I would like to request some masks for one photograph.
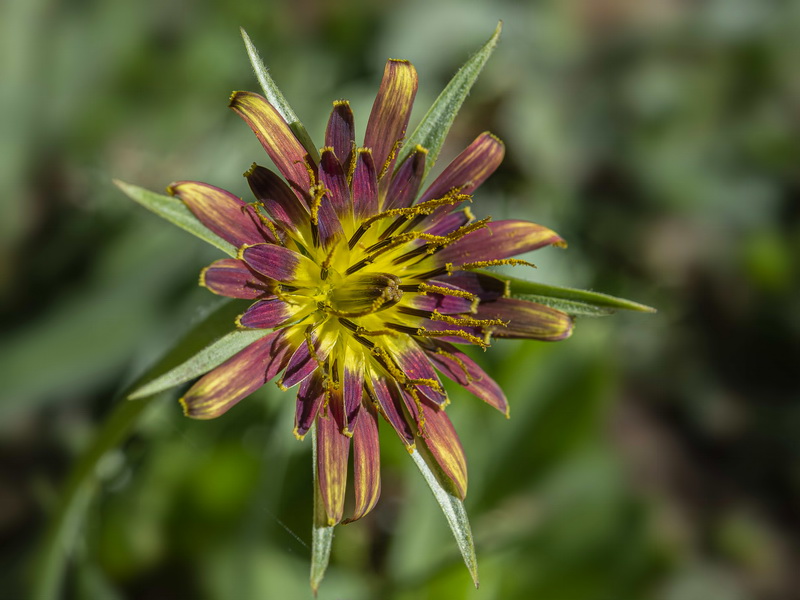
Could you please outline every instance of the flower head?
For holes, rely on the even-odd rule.
[[[215,418],[273,378],[283,390],[298,386],[294,432],[300,439],[316,424],[319,489],[329,525],[342,521],[348,458],[352,443],[356,505],[351,520],[361,518],[373,508],[380,494],[378,418],[385,418],[409,450],[419,444],[449,482],[455,494],[463,499],[467,486],[467,471],[462,446],[444,410],[449,401],[439,376],[443,374],[506,415],[509,407],[499,386],[457,346],[466,344],[486,348],[492,337],[519,337],[555,341],[571,335],[571,317],[551,307],[507,297],[504,281],[477,270],[501,264],[530,264],[513,257],[549,245],[564,246],[562,238],[549,229],[527,221],[476,219],[464,204],[503,160],[504,144],[489,132],[479,135],[420,195],[428,152],[424,147],[401,148],[418,84],[416,70],[407,61],[389,60],[367,124],[363,146],[356,146],[353,114],[347,101],[335,101],[318,160],[306,149],[274,107],[261,96],[247,92],[234,92],[229,106],[252,128],[281,175],[255,164],[245,175],[257,201],[249,205],[227,191],[203,183],[183,181],[170,185],[169,192],[181,199],[206,227],[239,249],[237,258],[219,260],[202,271],[200,283],[216,294],[255,301],[236,321],[239,328],[264,329],[265,335],[200,379],[180,400],[188,417]]]

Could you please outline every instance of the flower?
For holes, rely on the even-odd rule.
[[[349,454],[352,440],[355,506],[351,521],[364,516],[375,506],[380,494],[378,417],[385,418],[409,450],[419,446],[461,500],[467,491],[467,472],[463,448],[444,409],[449,401],[438,374],[442,374],[508,416],[508,405],[501,388],[458,345],[488,346],[491,337],[560,340],[570,336],[573,322],[567,314],[541,304],[508,297],[504,281],[478,270],[495,265],[530,264],[514,256],[549,245],[564,246],[562,238],[550,229],[523,220],[475,220],[469,208],[459,208],[501,163],[504,144],[489,132],[479,135],[418,197],[428,157],[425,147],[401,148],[417,88],[417,73],[409,61],[389,60],[369,119],[362,147],[356,147],[353,114],[347,101],[335,101],[318,160],[306,149],[274,107],[257,93],[235,92],[229,106],[249,124],[282,176],[255,164],[245,175],[257,201],[250,205],[227,191],[204,183],[181,181],[168,187],[208,229],[238,248],[238,257],[216,261],[201,272],[200,283],[216,294],[255,301],[236,321],[239,328],[264,329],[265,335],[198,380],[180,400],[187,416],[201,419],[216,418],[273,378],[283,390],[298,386],[294,434],[300,439],[316,424],[319,491],[329,526],[342,521]]]

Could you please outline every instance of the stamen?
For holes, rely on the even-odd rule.
[[[456,355],[452,353],[446,351],[441,348],[437,347],[435,353],[450,359],[457,363],[462,370],[464,374],[467,381],[467,385],[476,380],[470,373],[468,368],[461,358]]]
[[[383,165],[381,170],[377,177],[377,180],[380,181],[385,175],[388,171],[397,154],[398,151],[402,144],[402,138],[395,141],[389,154],[386,160]]]
[[[430,319],[444,322],[455,325],[476,327],[501,326],[507,327],[510,322],[497,319],[477,319],[466,316],[457,316],[445,315],[438,312],[438,310],[432,311]]]
[[[337,246],[332,246],[323,262],[320,267],[320,277],[323,281],[327,280],[328,275],[332,256]]]
[[[399,227],[408,221],[410,217],[417,216],[426,216],[431,214],[436,208],[460,202],[471,197],[467,195],[459,195],[448,195],[442,198],[432,199],[414,206],[410,207],[395,208],[386,210],[364,220],[349,241],[349,247],[352,249],[365,232],[375,223],[381,220],[392,217],[396,217],[396,219],[381,235],[379,239],[382,240],[389,236]]]
[[[478,261],[469,263],[465,263],[457,267],[456,270],[465,270],[490,266],[508,265],[515,266],[522,265],[537,268],[535,264],[529,262],[521,259],[507,258],[509,259],[499,259],[484,261]],[[448,263],[451,272],[453,270],[452,263]]]
[[[462,298],[474,301],[479,301],[479,296],[464,290],[459,290],[425,283],[421,283],[417,287],[419,291],[428,294],[438,294]]]
[[[472,201],[472,196],[468,194],[460,194],[461,187],[452,187],[440,200],[447,198],[453,198],[453,201],[446,203],[455,205],[463,201]],[[412,229],[419,225],[424,219],[424,215],[418,215],[409,222],[407,229]]]
[[[355,337],[368,336],[379,336],[384,335],[397,336],[397,332],[388,329],[378,330],[369,330],[356,324],[355,322],[345,318],[339,318],[338,320],[340,324],[355,334]]]
[[[262,225],[268,228],[281,246],[285,246],[283,238],[276,226],[277,225],[265,215],[258,211],[258,207],[266,212],[266,208],[263,202],[256,202],[251,206],[255,207],[254,213],[255,213]],[[245,214],[251,205],[246,205],[241,207],[241,211]]]
[[[432,255],[444,248],[461,239],[468,234],[478,229],[484,228],[492,218],[490,216],[479,221],[465,225],[444,236],[431,236],[431,234],[424,234],[435,238],[428,243],[405,254],[400,256],[393,261],[393,264],[398,265],[408,261],[422,254]],[[429,239],[425,237],[421,239]]]
[[[459,337],[468,341],[480,347],[485,350],[489,345],[487,341],[476,336],[468,333],[462,330],[430,330],[420,329],[417,335],[424,337],[434,338],[441,337]]]
[[[357,161],[357,145],[353,139],[351,142],[351,149],[349,155],[349,161],[347,167],[346,178],[348,187],[352,187],[353,175],[356,167]]]

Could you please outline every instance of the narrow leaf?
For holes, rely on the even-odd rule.
[[[321,495],[318,477],[317,460],[317,430],[315,425],[312,429],[312,435],[313,487],[313,505],[312,546],[310,580],[311,589],[316,597],[321,582],[324,577],[329,561],[334,533],[334,526],[328,526],[323,501]]]
[[[306,129],[290,106],[270,75],[257,50],[244,28],[240,28],[241,33],[252,67],[267,100],[279,113],[287,123],[297,138],[315,162],[319,163],[319,154]]]
[[[459,110],[486,62],[493,52],[499,39],[502,27],[501,21],[488,41],[460,68],[435,101],[414,131],[404,143],[397,165],[402,165],[406,156],[418,145],[428,150],[424,174],[428,172],[435,163],[446,136]]]
[[[254,329],[256,330],[237,330],[229,333],[203,349],[181,364],[160,376],[137,388],[126,397],[130,400],[141,399],[165,390],[190,380],[206,373],[218,366],[249,345],[262,337],[271,334],[273,330]]]
[[[477,569],[477,562],[471,530],[465,508],[461,500],[446,490],[419,451],[415,449],[410,454],[436,498],[452,531],[464,561],[477,588],[479,584]]]
[[[628,310],[652,313],[657,312],[654,308],[632,301],[593,291],[548,285],[505,276],[494,273],[486,273],[508,283],[510,297],[533,301],[558,309],[575,316],[603,316],[612,314],[618,310]]]
[[[118,402],[112,413],[108,416],[92,441],[74,466],[61,493],[58,509],[51,520],[37,557],[37,576],[32,596],[35,600],[55,600],[63,595],[61,589],[67,563],[74,552],[76,543],[81,537],[75,534],[81,526],[97,484],[97,463],[110,451],[122,443],[136,427],[142,414],[157,396],[153,395],[139,402]],[[205,346],[229,328],[235,317],[241,311],[242,303],[237,301],[225,301],[196,323],[180,338],[171,351],[165,354],[145,375],[123,391],[121,397],[126,396],[144,381],[150,380],[153,374],[165,373]]]
[[[154,213],[221,250],[232,257],[236,257],[236,247],[214,234],[203,225],[179,199],[173,197],[155,193],[135,185],[114,179],[113,181],[127,196]]]

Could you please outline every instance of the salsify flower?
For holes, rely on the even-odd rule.
[[[265,330],[265,335],[198,380],[180,400],[187,416],[202,419],[217,418],[271,379],[282,389],[297,388],[294,434],[300,439],[316,424],[319,491],[329,526],[343,519],[348,459],[352,446],[354,470],[354,521],[373,509],[380,494],[378,418],[386,419],[408,449],[419,448],[462,500],[467,492],[467,471],[463,449],[445,410],[449,400],[439,375],[452,380],[507,416],[509,407],[501,388],[458,345],[488,346],[492,337],[557,341],[571,335],[571,316],[548,306],[508,297],[504,281],[477,270],[496,265],[529,265],[515,256],[550,245],[564,246],[562,238],[549,228],[521,220],[475,219],[465,203],[502,161],[504,144],[489,132],[481,134],[420,194],[428,150],[419,146],[404,151],[397,165],[417,87],[417,72],[408,61],[389,60],[365,130],[363,145],[356,145],[353,114],[347,101],[335,101],[318,161],[314,160],[281,115],[265,98],[250,92],[234,92],[229,105],[254,131],[281,175],[255,164],[245,175],[257,202],[248,204],[227,191],[204,183],[181,181],[168,187],[208,229],[238,248],[238,257],[219,260],[203,270],[199,282],[216,294],[255,301],[237,320],[238,327]]]

